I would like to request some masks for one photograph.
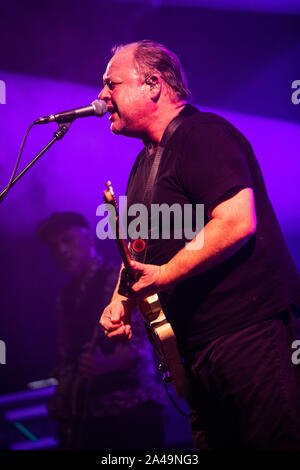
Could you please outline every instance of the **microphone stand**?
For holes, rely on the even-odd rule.
[[[54,137],[28,165],[17,175],[9,185],[5,187],[3,191],[0,194],[0,201],[1,203],[10,188],[28,171],[45,152],[57,141],[62,139],[69,129],[70,126],[73,121],[72,119],[70,122],[59,124],[59,128],[54,132]]]

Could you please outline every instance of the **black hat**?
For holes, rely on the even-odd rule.
[[[80,227],[89,228],[89,225],[85,218],[82,214],[74,212],[68,211],[70,212],[55,212],[46,219],[40,223],[37,229],[37,237],[40,242],[45,243],[50,243],[52,239],[71,227]]]

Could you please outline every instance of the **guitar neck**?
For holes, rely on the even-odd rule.
[[[121,227],[119,218],[119,214],[117,210],[116,209],[115,225],[116,229],[115,234],[117,244],[123,263],[125,268],[130,274],[134,274],[134,271],[131,265],[131,257],[127,241]]]
[[[131,258],[126,239],[124,238],[116,238],[117,245],[124,265],[125,269],[132,274],[133,274],[134,271],[132,267],[130,262],[131,260]]]
[[[129,250],[127,240],[124,234],[121,226],[117,202],[110,182],[106,183],[107,188],[104,192],[104,199],[107,203],[111,204],[114,208],[115,212],[110,214],[109,218],[111,227],[114,233],[117,244],[124,266],[128,273],[134,277],[136,277],[136,273],[131,265],[132,256]],[[145,243],[141,240],[133,242],[136,244],[136,252],[142,252],[145,248]]]

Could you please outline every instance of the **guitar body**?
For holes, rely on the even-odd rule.
[[[188,395],[189,387],[189,383],[181,356],[179,352],[176,338],[171,324],[167,321],[158,298],[157,293],[139,302],[139,309],[143,318],[152,345],[160,360],[160,369],[164,382],[171,382],[176,392],[179,397],[185,397]]]
[[[176,337],[171,325],[167,320],[165,316],[157,294],[154,294],[139,302],[138,306],[144,322],[151,343],[160,360],[160,369],[164,383],[171,382],[177,394],[180,398],[188,396],[189,390],[189,382],[181,356],[179,352]],[[132,257],[120,227],[117,202],[110,182],[106,183],[107,188],[104,192],[104,199],[106,203],[113,205],[116,215],[114,224],[110,218],[112,228],[115,227],[115,232],[116,240],[120,254],[126,270],[133,275],[135,274],[130,263]],[[136,240],[140,243],[146,243],[142,240]]]

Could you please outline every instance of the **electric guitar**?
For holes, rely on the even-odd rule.
[[[187,397],[189,389],[189,383],[181,356],[178,349],[176,338],[171,325],[166,319],[157,294],[154,294],[138,302],[138,306],[151,342],[154,349],[159,357],[160,363],[159,367],[164,383],[171,382],[176,392],[179,397]],[[113,206],[114,210],[110,211],[110,224],[115,236],[121,257],[126,271],[132,279],[136,279],[136,273],[129,262],[145,249],[145,242],[141,239],[134,240],[130,245],[130,250],[120,224],[118,206],[110,180],[106,184],[107,189],[104,190],[104,201],[108,204]]]

